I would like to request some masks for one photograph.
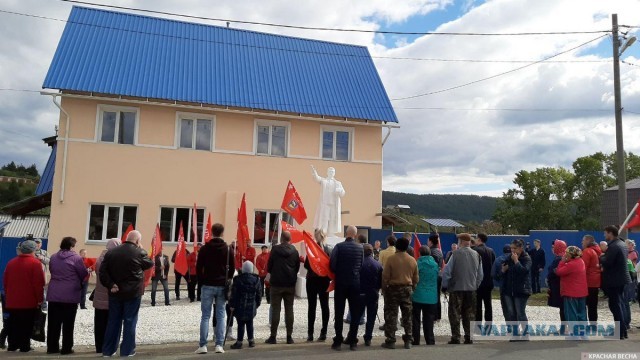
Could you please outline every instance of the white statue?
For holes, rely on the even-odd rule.
[[[327,171],[327,177],[323,178],[319,176],[315,168],[311,165],[315,181],[321,184],[321,189],[320,196],[316,211],[314,222],[314,228],[320,228],[324,230],[326,234],[330,236],[343,231],[341,227],[341,198],[345,195],[345,191],[340,181],[335,179],[335,168],[329,167]]]

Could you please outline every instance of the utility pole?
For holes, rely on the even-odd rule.
[[[620,75],[620,39],[618,35],[618,19],[617,14],[612,14],[613,57],[614,83],[615,111],[616,139],[617,150],[616,151],[618,171],[617,170],[618,188],[618,214],[619,224],[623,224],[627,215],[626,169],[623,137],[622,116],[621,94]],[[620,229],[620,236],[626,239],[626,229]]]

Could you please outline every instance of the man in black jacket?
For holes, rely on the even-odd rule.
[[[233,251],[222,238],[224,231],[224,225],[217,223],[212,226],[212,233],[213,239],[207,243],[199,250],[196,265],[196,270],[199,281],[201,285],[201,307],[202,313],[200,327],[200,334],[199,347],[196,351],[197,354],[207,354],[207,344],[209,329],[209,322],[213,305],[215,303],[216,326],[215,329],[215,353],[224,353],[223,345],[226,327],[226,314],[225,307],[226,303],[225,292],[226,281],[232,279],[234,272],[234,260],[235,256]]]
[[[606,251],[600,258],[600,263],[602,268],[601,287],[608,298],[608,304],[613,316],[614,320],[620,324],[620,339],[628,338],[627,329],[623,317],[623,294],[625,286],[631,281],[627,265],[628,250],[623,240],[618,238],[619,234],[617,226],[606,226],[604,235],[608,245]]]
[[[330,260],[330,267],[335,276],[334,315],[334,326],[336,335],[333,340],[332,349],[336,350],[340,350],[343,339],[343,319],[345,307],[345,302],[348,301],[349,308],[352,312],[347,341],[353,351],[357,348],[357,332],[362,310],[359,302],[360,298],[360,273],[364,256],[363,247],[354,240],[357,235],[357,228],[353,226],[348,226],[346,232],[346,239],[344,242],[337,244],[332,252]]]
[[[122,329],[122,342],[120,349],[120,356],[133,356],[135,352],[135,332],[141,300],[144,290],[144,271],[151,268],[154,264],[145,251],[140,246],[141,236],[140,232],[134,230],[129,233],[125,243],[107,252],[103,260],[99,271],[100,281],[109,291],[109,317],[103,345],[103,355],[110,357],[116,353]]]
[[[276,336],[280,320],[281,306],[284,300],[285,314],[285,320],[287,335],[287,344],[294,344],[292,336],[294,319],[293,307],[295,295],[295,287],[297,280],[297,276],[300,266],[300,261],[299,254],[295,247],[290,244],[291,240],[290,232],[284,231],[281,236],[281,243],[273,247],[267,265],[267,270],[270,275],[272,316],[270,337],[264,342],[268,344],[277,344]]]
[[[480,254],[482,263],[483,273],[483,279],[479,287],[476,292],[476,304],[475,321],[482,322],[482,314],[483,302],[485,309],[484,320],[488,322],[492,322],[492,298],[491,294],[494,286],[491,274],[492,268],[496,258],[495,253],[492,249],[486,246],[486,243],[488,239],[487,235],[483,233],[479,233],[477,236],[477,245],[472,249]]]
[[[538,239],[534,239],[534,248],[528,251],[532,261],[531,274],[531,279],[532,293],[540,293],[540,274],[543,272],[546,265],[545,251],[541,247],[541,241]]]
[[[168,277],[170,266],[168,257],[161,252],[154,258],[155,264],[155,270],[154,275],[152,279],[151,300],[151,306],[155,306],[156,301],[156,294],[158,282],[162,283],[164,294],[165,306],[169,306],[170,304],[169,294]]]

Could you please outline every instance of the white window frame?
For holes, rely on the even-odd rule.
[[[176,119],[175,132],[174,147],[177,149],[188,150],[207,151],[205,150],[196,150],[197,120],[212,120],[211,137],[211,152],[215,151],[216,117],[215,115],[205,114],[200,113],[180,112],[176,112]],[[192,144],[191,148],[180,147],[181,127],[181,122],[183,119],[188,120],[194,120],[193,132],[192,137]]]
[[[254,243],[254,236],[250,236],[252,239],[252,246],[258,246],[267,245],[267,246],[271,245],[271,239],[267,237],[269,236],[269,231],[271,224],[269,224],[269,214],[277,214],[278,228],[278,232],[275,244],[279,244],[282,231],[282,227],[280,221],[285,213],[281,210],[271,209],[263,209],[259,208],[253,210],[253,229],[255,232],[255,212],[266,212],[265,222],[266,228],[265,239],[265,243]],[[292,216],[291,219],[294,227],[297,227],[298,225],[294,218]]]
[[[319,159],[330,161],[349,162],[353,161],[354,157],[355,128],[353,127],[332,126],[323,125],[320,129]],[[348,160],[336,160],[336,153],[337,155],[336,149],[337,139],[336,132],[345,132],[349,133],[349,139]],[[333,141],[333,155],[331,159],[323,157],[323,148],[324,132],[334,132]]]
[[[118,224],[119,222],[117,238],[121,239],[123,234],[122,231],[122,226],[124,210],[124,207],[136,207],[136,223],[138,223],[139,215],[139,205],[137,204],[105,203],[93,202],[88,204],[88,208],[85,233],[85,243],[91,244],[92,243],[105,243],[110,239],[106,239],[106,233],[107,229],[104,225],[104,221],[108,216],[108,211],[110,207],[120,207],[119,215]],[[88,233],[90,225],[91,213],[91,207],[95,205],[96,206],[104,206],[103,221],[102,240],[88,239]]]
[[[138,145],[138,141],[140,118],[140,111],[138,107],[132,107],[102,104],[98,104],[97,108],[96,121],[96,125],[95,142],[106,144],[126,145],[130,145],[134,146]],[[103,112],[135,112],[134,144],[119,144],[117,141],[119,130],[119,121],[116,120],[114,138],[114,142],[108,141],[102,141],[101,139],[103,120]]]
[[[174,242],[175,231],[178,224],[176,224],[176,216],[177,214],[176,209],[189,209],[189,220],[187,225],[183,229],[185,237],[185,244],[193,244],[192,237],[192,230],[191,232],[193,221],[193,206],[162,205],[159,208],[158,217],[157,223],[160,224],[161,218],[161,214],[162,208],[170,208],[174,209],[172,218],[171,233],[170,231],[171,239],[168,241],[163,241],[163,244],[177,244],[177,238]],[[197,207],[197,210],[203,210],[204,212],[202,232],[199,236],[198,241],[203,242],[204,235],[206,226],[206,207]]]
[[[291,123],[287,121],[270,120],[256,119],[254,122],[254,142],[253,151],[254,155],[276,157],[283,157],[285,158],[289,157],[290,150],[291,128]],[[272,147],[272,130],[271,130],[273,126],[280,126],[285,127],[286,131],[285,147],[285,152],[284,156],[275,155],[271,155]],[[268,154],[257,153],[258,143],[258,126],[270,126],[268,149]]]

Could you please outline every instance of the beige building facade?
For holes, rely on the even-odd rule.
[[[332,119],[209,107],[77,94],[61,95],[61,111],[52,199],[49,247],[54,250],[65,235],[79,239],[79,246],[87,249],[90,256],[96,256],[103,250],[107,238],[120,237],[130,222],[142,232],[144,245],[148,249],[156,222],[160,224],[165,248],[171,252],[177,241],[176,235],[181,220],[190,243],[191,213],[196,202],[199,238],[203,236],[203,224],[210,212],[213,221],[224,224],[227,241],[235,240],[237,213],[243,193],[246,193],[249,226],[254,246],[269,245],[278,234],[277,218],[287,183],[290,179],[300,193],[309,218],[299,227],[311,231],[320,188],[311,175],[311,164],[322,174],[332,166],[347,192],[343,200],[343,224],[379,228],[382,220],[376,215],[381,209],[383,138],[387,131],[378,123]],[[65,133],[68,121],[69,136]]]

